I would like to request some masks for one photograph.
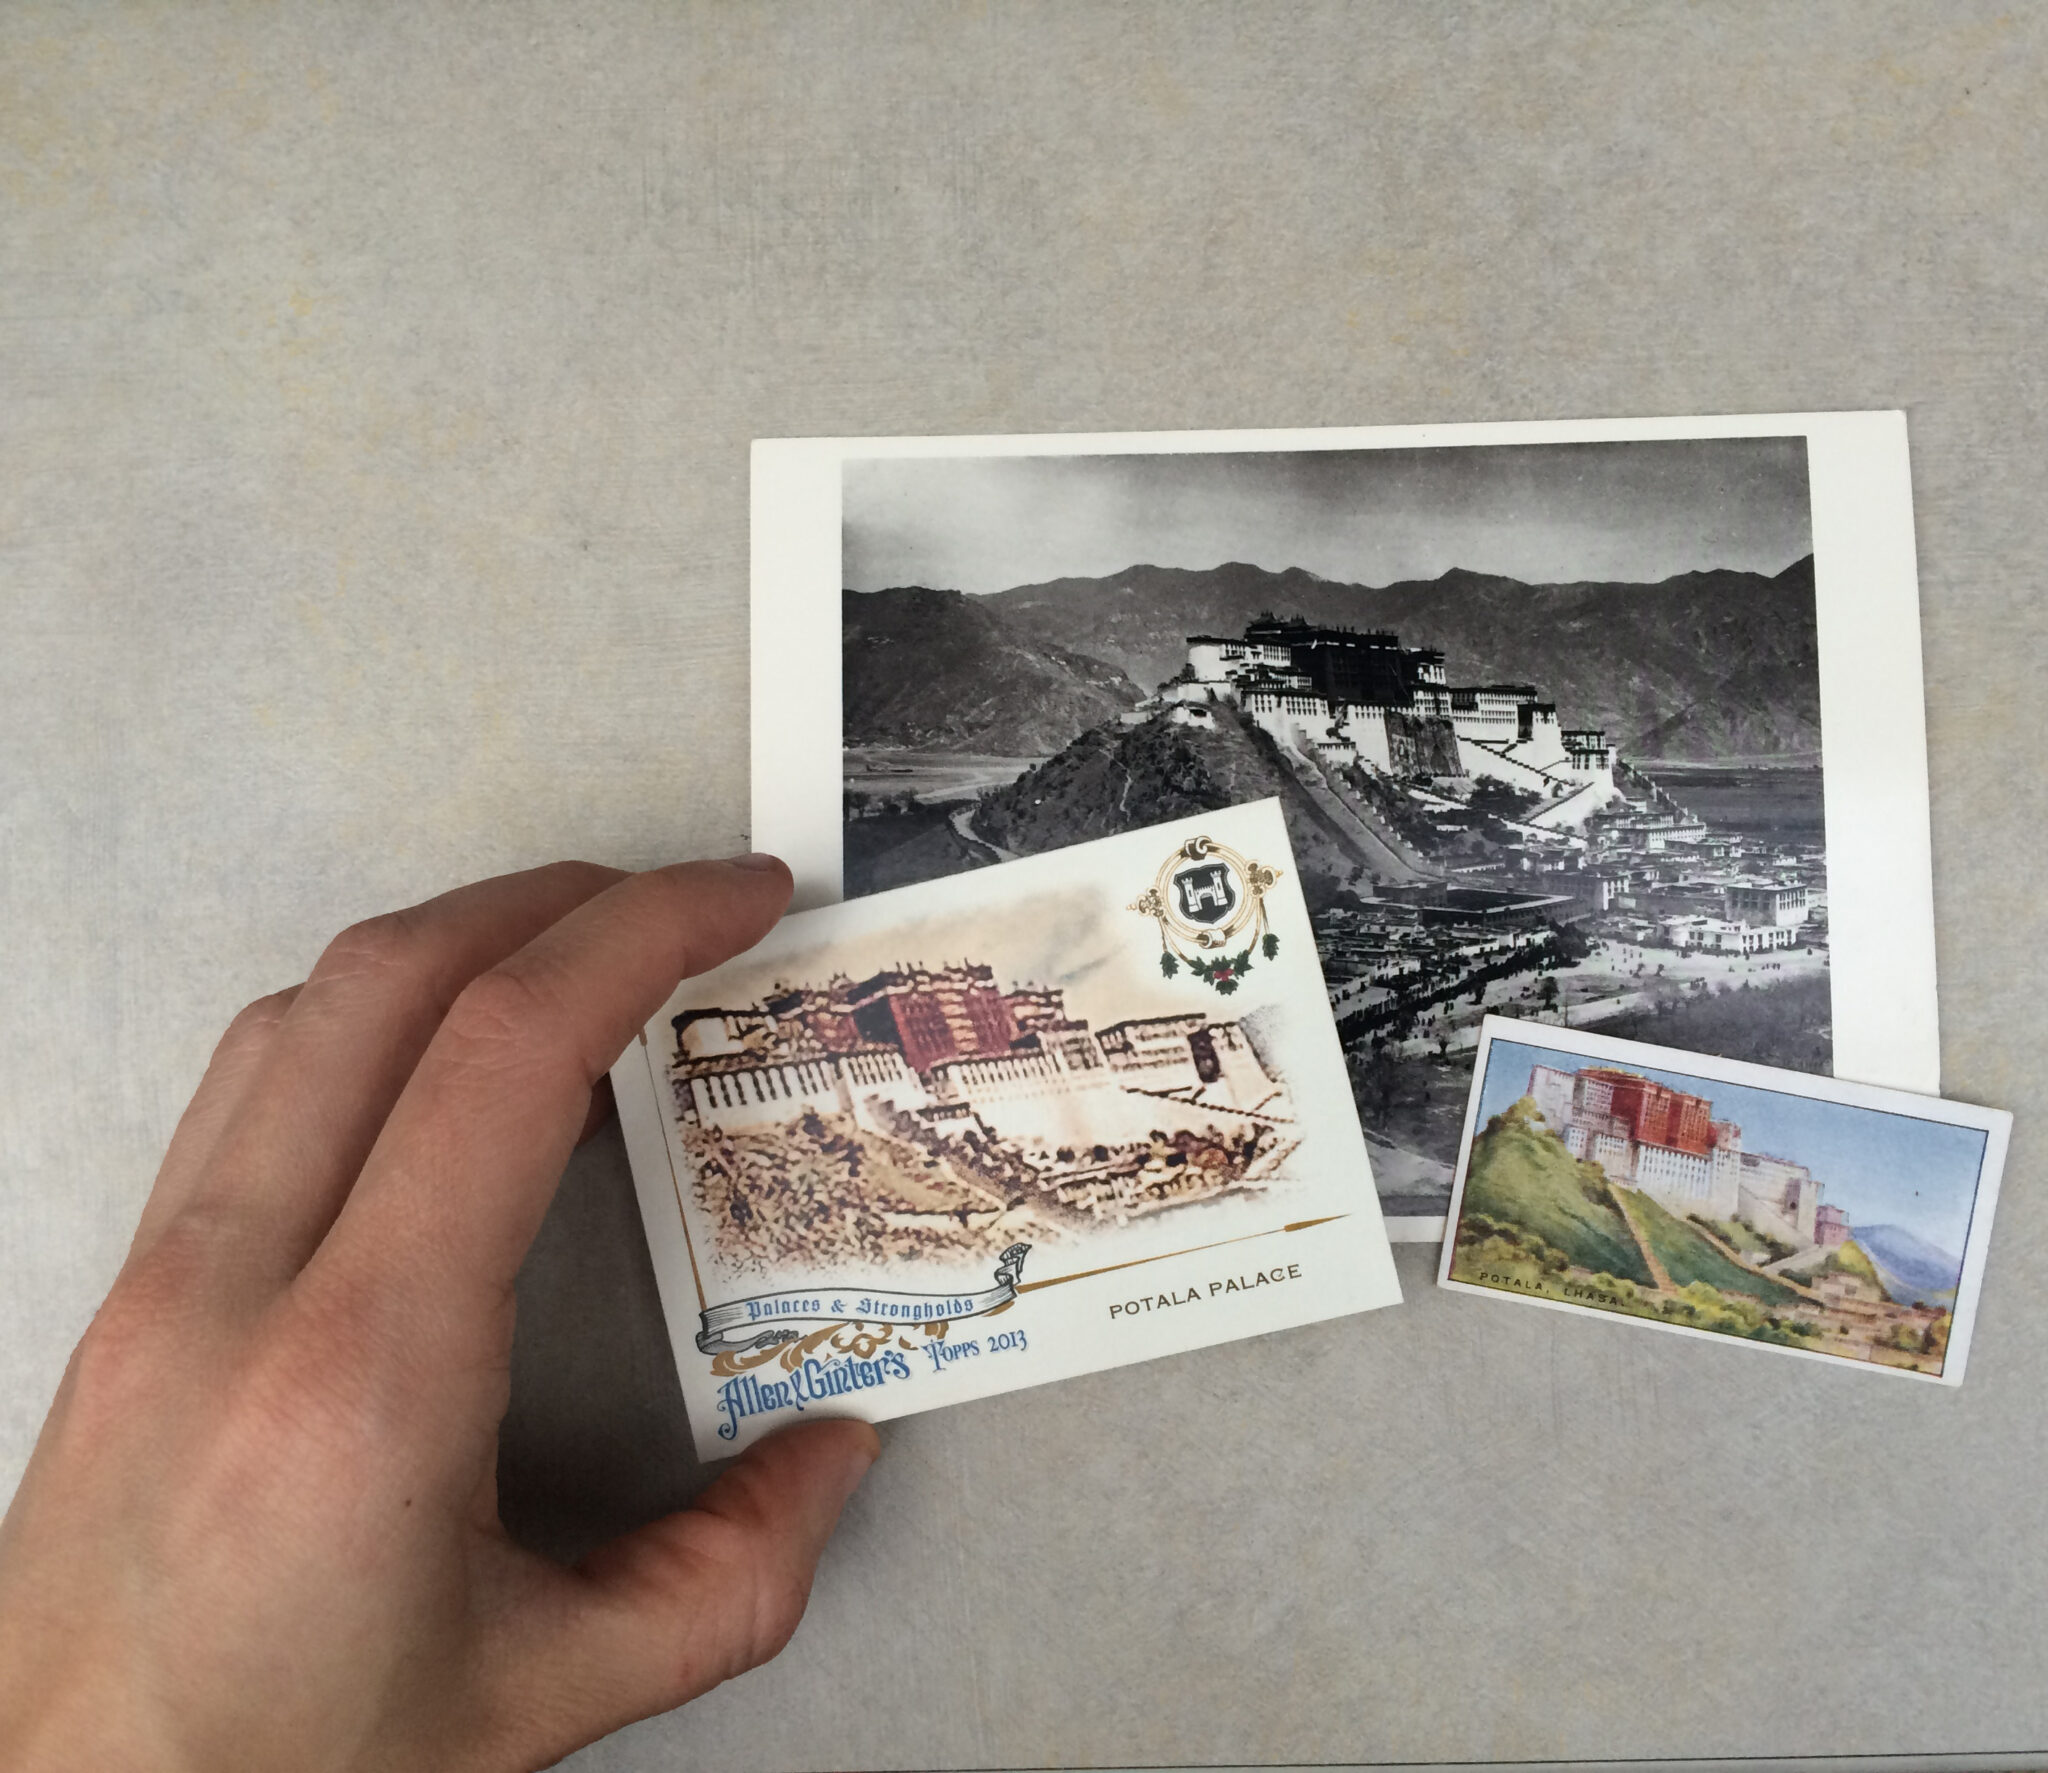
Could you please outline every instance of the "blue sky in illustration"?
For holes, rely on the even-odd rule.
[[[1807,1166],[1824,1186],[1823,1201],[1846,1210],[1853,1226],[1899,1225],[1955,1257],[1962,1257],[1986,1141],[1983,1130],[1872,1110],[1496,1039],[1491,1046],[1478,1126],[1526,1093],[1532,1068],[1540,1063],[1571,1072],[1604,1065],[1633,1072],[1712,1102],[1714,1117],[1741,1125],[1745,1147]]]

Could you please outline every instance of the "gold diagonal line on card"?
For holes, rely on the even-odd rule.
[[[1181,1250],[1032,1282],[1020,1283],[1014,1290],[1019,1294],[1130,1268],[1245,1242],[1307,1229],[1350,1216],[1342,1214],[1288,1224],[1282,1227],[1191,1247]]]

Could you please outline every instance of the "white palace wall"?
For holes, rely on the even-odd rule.
[[[851,1053],[801,1059],[769,1060],[753,1066],[705,1072],[672,1080],[679,1111],[706,1127],[727,1131],[754,1126],[789,1123],[809,1110],[822,1114],[848,1114],[869,1128],[879,1126],[872,1104],[879,1101],[899,1110],[924,1107],[931,1099],[915,1074],[895,1054]]]
[[[1700,1155],[1654,1146],[1636,1145],[1634,1163],[1634,1184],[1682,1218],[1693,1213],[1720,1220],[1734,1216],[1737,1194],[1734,1172],[1727,1166],[1716,1163],[1711,1155]]]
[[[1280,1085],[1269,1075],[1252,1044],[1236,1022],[1210,1024],[1209,1029],[1219,1070],[1218,1081],[1203,1088],[1202,1097],[1248,1112],[1266,1108],[1280,1092]]]

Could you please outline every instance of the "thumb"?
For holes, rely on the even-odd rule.
[[[875,1430],[863,1421],[828,1420],[794,1426],[762,1440],[737,1459],[691,1506],[598,1548],[577,1567],[581,1591],[542,1655],[549,1687],[589,1708],[586,1739],[674,1707],[776,1655],[790,1639],[803,1615],[818,1561],[847,1501],[881,1449]]]

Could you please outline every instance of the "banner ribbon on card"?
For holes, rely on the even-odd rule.
[[[966,1294],[936,1294],[884,1291],[858,1287],[811,1287],[783,1290],[722,1303],[704,1310],[695,1343],[701,1353],[714,1356],[763,1349],[802,1338],[804,1327],[856,1323],[889,1329],[937,1325],[991,1313],[1013,1302],[1029,1244],[1017,1243],[1002,1251],[991,1288]]]

